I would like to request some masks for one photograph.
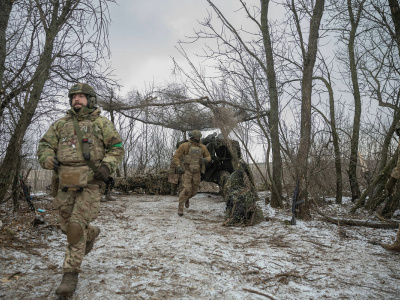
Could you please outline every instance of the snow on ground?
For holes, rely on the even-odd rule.
[[[269,220],[253,227],[223,227],[225,203],[222,198],[213,194],[199,193],[191,202],[183,217],[177,216],[177,196],[132,195],[118,196],[118,201],[102,203],[101,216],[94,222],[101,227],[101,233],[91,253],[85,258],[77,289],[71,299],[286,299],[400,299],[400,255],[388,252],[380,246],[380,242],[391,242],[395,236],[396,230],[373,229],[361,227],[341,227],[316,220],[305,222],[298,220],[296,226],[287,225],[290,216],[287,210],[275,210],[260,204]],[[66,239],[60,232],[49,228],[38,230],[39,242],[48,246],[28,251],[6,247],[0,249],[0,299],[56,299],[54,292],[62,277],[62,262],[66,243]],[[333,206],[339,212],[341,208]]]

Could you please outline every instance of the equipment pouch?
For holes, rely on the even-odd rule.
[[[197,165],[189,165],[189,168],[190,172],[195,173],[200,172],[200,165],[196,164]]]
[[[60,185],[61,188],[67,187],[68,188],[77,188],[86,187],[88,182],[88,175],[90,170],[89,166],[66,166],[62,165],[59,169],[59,173]]]

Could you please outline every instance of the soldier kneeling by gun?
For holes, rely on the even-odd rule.
[[[189,208],[189,199],[196,195],[201,181],[201,172],[205,173],[205,164],[211,161],[211,157],[209,152],[206,147],[200,142],[201,134],[200,130],[194,130],[189,133],[189,141],[181,144],[174,154],[172,161],[177,167],[177,172],[184,175],[182,177],[183,189],[179,195],[178,215],[183,217],[183,207]],[[181,158],[183,158],[183,161],[181,165]]]

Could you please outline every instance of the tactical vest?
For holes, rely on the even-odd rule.
[[[87,165],[84,159],[81,147],[75,132],[72,118],[69,118],[60,129],[60,137],[57,150],[57,156],[62,165],[71,166]],[[102,161],[105,155],[105,147],[103,141],[102,130],[89,119],[85,119],[79,122],[79,126],[82,132],[84,140],[89,144],[90,160],[94,162],[94,163]]]
[[[188,153],[185,158],[185,169],[191,171],[189,172],[196,173],[202,171],[203,171],[200,165],[200,160],[202,157],[201,149],[200,147],[196,147],[189,143],[190,145]]]

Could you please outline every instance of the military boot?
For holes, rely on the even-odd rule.
[[[79,273],[77,272],[67,272],[63,274],[62,282],[56,290],[56,295],[61,296],[71,296],[74,292],[77,286]]]
[[[116,199],[109,194],[108,193],[105,197],[106,200],[109,201],[116,201]]]
[[[178,214],[179,216],[183,216],[183,203],[179,202],[178,210]]]
[[[107,195],[103,195],[100,201],[102,202],[115,201],[117,200],[109,194],[105,194]]]
[[[395,241],[392,245],[386,244],[382,244],[382,248],[383,247],[387,250],[396,252],[400,252],[400,226],[399,229],[397,233],[397,236]]]
[[[185,201],[185,207],[188,208],[189,208],[190,202],[189,204],[189,199]]]
[[[100,228],[97,226],[93,226],[93,230],[89,230],[88,234],[88,238],[86,242],[85,255],[86,255],[92,250],[95,240],[99,235],[100,231]]]

